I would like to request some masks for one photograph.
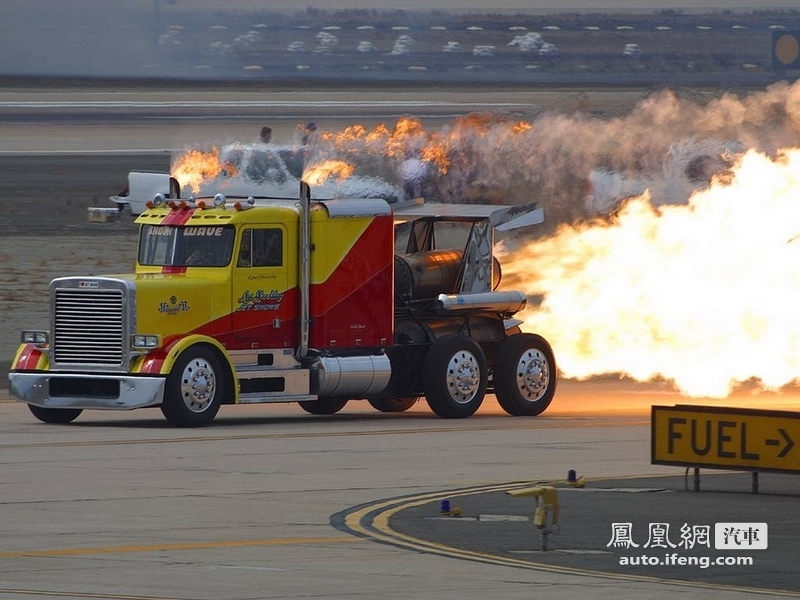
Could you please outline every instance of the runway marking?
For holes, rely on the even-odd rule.
[[[0,552],[0,558],[24,558],[70,556],[101,555],[127,553],[137,553],[182,550],[210,549],[244,547],[297,545],[312,544],[349,543],[359,541],[351,537],[319,537],[317,538],[287,538],[244,540],[229,540],[177,543],[124,545],[112,546],[84,547]]]
[[[167,597],[155,596],[146,596],[119,594],[77,592],[50,590],[0,588],[0,592],[4,597],[11,594],[43,597],[68,598],[78,598],[96,600],[195,600],[195,598],[181,598],[174,596]]]
[[[545,421],[522,423],[515,425],[491,426],[463,426],[445,427],[366,430],[362,431],[284,433],[204,436],[190,437],[129,439],[125,440],[69,441],[14,443],[0,444],[0,449],[11,449],[53,447],[82,447],[180,443],[193,442],[211,442],[274,439],[317,438],[363,436],[414,435],[433,433],[457,433],[482,431],[548,429],[562,427],[576,428],[581,427],[585,428],[604,427],[608,425],[608,421],[593,421],[578,423],[568,419],[563,425],[554,424],[552,419]],[[649,425],[649,420],[634,420],[623,424],[629,426]],[[71,427],[80,428],[79,424]],[[550,441],[549,445],[558,444]]]
[[[402,510],[414,508],[427,503],[490,492],[505,491],[527,487],[544,482],[515,482],[503,484],[428,493],[374,502],[339,513],[332,518],[332,524],[340,530],[349,532],[359,537],[366,538],[401,548],[453,558],[475,561],[482,563],[569,575],[586,576],[625,581],[647,583],[785,597],[800,598],[800,592],[670,579],[651,576],[622,574],[595,570],[553,565],[487,553],[467,550],[418,538],[393,530],[389,524],[390,518]],[[625,477],[629,479],[651,477],[650,475]]]
[[[528,102],[471,102],[425,101],[380,100],[370,101],[292,101],[188,101],[142,102],[130,101],[126,102],[114,101],[50,102],[22,102],[8,101],[0,102],[0,108],[58,109],[79,108],[110,108],[129,109],[133,108],[160,109],[183,108],[193,109],[202,108],[295,108],[301,107],[316,108],[365,108],[378,106],[411,108],[416,107],[445,107],[449,106],[470,108],[479,107],[507,107],[530,106]]]

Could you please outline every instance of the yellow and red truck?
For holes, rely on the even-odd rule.
[[[132,274],[57,278],[50,283],[50,330],[25,330],[9,376],[11,394],[28,405],[34,416],[47,423],[69,423],[87,409],[127,410],[158,406],[171,424],[185,427],[211,424],[222,404],[297,402],[310,414],[334,414],[352,399],[364,399],[381,412],[404,412],[423,396],[436,414],[448,418],[467,418],[479,408],[487,392],[493,392],[504,409],[512,415],[538,415],[548,407],[556,391],[557,371],[552,348],[542,336],[521,332],[515,314],[526,306],[526,296],[520,291],[497,291],[501,268],[493,255],[494,231],[542,222],[542,210],[534,204],[512,207],[435,204],[417,200],[392,205],[381,199],[312,199],[309,185],[302,184],[297,199],[209,197],[170,200],[159,193],[136,220],[140,231],[135,270]],[[441,242],[460,234],[464,242],[458,248]]]

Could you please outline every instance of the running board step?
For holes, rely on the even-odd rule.
[[[280,402],[316,399],[316,396],[311,394],[310,383],[310,372],[306,369],[291,368],[287,369],[264,368],[256,370],[250,369],[237,371],[237,377],[239,388],[239,401],[255,403],[268,402]]]

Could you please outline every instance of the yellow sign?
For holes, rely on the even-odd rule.
[[[651,421],[651,463],[655,464],[718,468],[729,468],[758,471],[800,472],[800,412],[779,411],[700,406],[679,406],[653,406]]]

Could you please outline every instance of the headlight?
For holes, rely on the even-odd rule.
[[[146,335],[136,334],[131,337],[131,347],[134,349],[151,349],[159,346],[159,337],[156,335]]]
[[[48,340],[49,336],[47,331],[22,331],[21,338],[22,343],[27,344],[33,344],[39,346],[44,346],[48,344]]]

